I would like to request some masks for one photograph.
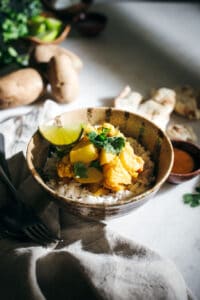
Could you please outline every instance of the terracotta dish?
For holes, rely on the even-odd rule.
[[[55,198],[55,201],[63,206],[71,213],[81,216],[101,220],[107,219],[110,217],[118,216],[129,213],[130,211],[143,204],[158,191],[169,176],[173,163],[173,153],[172,144],[164,132],[151,122],[144,118],[138,115],[124,111],[111,108],[85,108],[82,109],[66,112],[57,117],[56,120],[60,123],[71,124],[75,122],[75,119],[83,124],[90,123],[96,125],[104,122],[108,122],[116,126],[127,136],[133,137],[151,153],[152,159],[155,163],[155,182],[146,191],[136,196],[130,198],[125,201],[121,200],[113,204],[88,204],[78,201],[67,199],[60,195],[46,184],[42,174],[43,167],[46,161],[49,147],[49,144],[40,134],[38,130],[31,139],[28,145],[27,152],[27,160],[28,166],[33,176],[40,185]]]
[[[177,149],[180,151],[178,152],[177,153],[177,159],[175,154],[174,159],[174,165],[168,179],[168,182],[175,184],[178,184],[184,182],[193,178],[200,174],[200,147],[197,145],[191,142],[180,140],[172,140],[173,149]],[[176,168],[174,168],[175,164],[176,162]],[[182,158],[181,155],[185,155]],[[179,164],[181,165],[179,169]]]

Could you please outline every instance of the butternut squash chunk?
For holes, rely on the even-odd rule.
[[[112,190],[115,191],[123,190],[125,187],[125,185],[131,184],[131,176],[128,172],[123,166],[118,156],[116,156],[114,160],[112,160],[109,164],[105,164],[103,167],[104,182],[104,186],[107,188]]]
[[[124,148],[119,155],[119,157],[121,161],[124,168],[130,173],[133,178],[135,178],[138,176],[138,172],[140,172],[143,170],[144,162],[142,158],[134,154],[133,148],[131,147],[130,143],[126,142],[126,144]]]

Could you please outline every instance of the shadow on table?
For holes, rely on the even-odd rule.
[[[193,86],[198,86],[199,82],[200,74],[198,69],[194,70],[189,61],[177,54],[175,50],[162,44],[152,31],[148,27],[148,30],[140,24],[134,19],[128,20],[123,10],[120,10],[120,6],[116,5],[96,5],[95,9],[105,13],[108,17],[109,21],[106,30],[100,36],[95,39],[87,39],[82,41],[84,49],[90,54],[92,60],[102,68],[106,68],[106,72],[110,72],[117,78],[123,82],[123,86],[119,86],[119,91],[127,84],[135,89],[145,93],[152,88],[163,86],[172,87],[178,85],[189,84]],[[109,105],[112,103],[110,99],[102,99],[102,105]]]

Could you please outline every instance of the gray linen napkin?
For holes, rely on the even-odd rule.
[[[173,263],[147,248],[137,244],[109,230],[103,223],[84,220],[78,217],[70,215],[66,210],[58,207],[51,197],[42,190],[29,173],[22,151],[9,159],[9,166],[13,181],[23,197],[24,201],[31,205],[55,234],[60,232],[63,242],[44,247],[31,242],[24,242],[8,239],[0,240],[0,299],[6,300],[15,299],[29,300],[52,299],[67,299],[71,300],[80,299],[111,299],[158,300],[162,299],[173,300],[193,299],[188,291],[182,275],[178,271]],[[0,181],[0,206],[10,199],[4,185]],[[24,115],[23,120],[27,120]]]

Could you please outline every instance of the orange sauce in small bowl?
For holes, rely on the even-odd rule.
[[[193,157],[187,152],[178,148],[174,147],[174,163],[172,169],[172,173],[185,174],[189,173],[193,171],[195,167],[195,163]]]

